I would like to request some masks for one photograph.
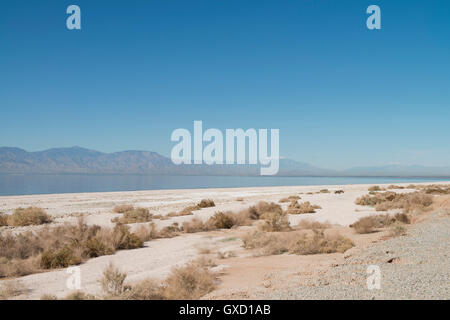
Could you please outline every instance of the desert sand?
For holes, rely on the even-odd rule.
[[[253,298],[267,297],[279,298],[268,293],[285,289],[290,278],[296,277],[295,283],[307,286],[314,278],[316,282],[324,272],[342,263],[351,255],[381,241],[384,232],[364,235],[355,240],[356,247],[343,254],[313,255],[309,256],[289,255],[254,257],[242,248],[242,242],[240,238],[250,227],[241,227],[237,229],[185,234],[169,239],[159,239],[146,242],[144,248],[119,251],[115,254],[91,259],[81,265],[81,290],[87,293],[100,294],[99,280],[105,267],[111,262],[128,274],[127,281],[132,282],[149,278],[164,279],[173,267],[185,264],[201,255],[205,248],[216,254],[220,252],[233,252],[235,256],[227,259],[216,259],[216,265],[213,269],[221,274],[219,287],[204,298],[208,299]],[[305,186],[176,190],[64,194],[17,196],[0,197],[0,212],[11,212],[18,207],[38,206],[44,209],[55,218],[54,223],[76,222],[79,215],[83,215],[87,223],[105,226],[113,226],[111,219],[120,215],[112,212],[115,205],[128,204],[148,208],[151,213],[164,215],[196,203],[203,199],[213,199],[216,206],[195,211],[193,216],[174,217],[167,220],[154,220],[158,227],[193,219],[195,217],[205,220],[217,211],[236,211],[247,208],[261,201],[272,201],[277,203],[282,198],[292,195],[299,195],[304,200],[323,207],[315,213],[289,216],[291,225],[296,225],[301,219],[307,219],[335,224],[337,229],[342,228],[342,234],[349,233],[348,225],[364,216],[374,214],[374,208],[359,206],[354,203],[355,199],[367,193],[368,185],[335,185],[333,186]],[[62,298],[73,291],[65,285],[69,275],[64,268],[17,278],[26,291],[18,299],[38,299],[44,294],[52,294]],[[17,227],[14,232],[19,232],[40,227]],[[323,189],[328,189],[330,193],[317,193]],[[334,194],[335,190],[344,190],[343,194]],[[413,190],[403,189],[395,192],[410,192]],[[140,224],[133,224],[131,228],[136,228]],[[288,205],[284,202],[283,209]]]

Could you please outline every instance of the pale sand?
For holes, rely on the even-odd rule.
[[[0,212],[9,212],[18,207],[37,206],[46,209],[48,213],[55,217],[55,223],[76,222],[75,214],[84,213],[87,223],[105,226],[113,226],[110,220],[119,214],[112,213],[113,207],[120,204],[129,204],[149,208],[153,214],[166,214],[172,211],[177,211],[202,199],[213,199],[217,206],[195,211],[193,216],[176,217],[168,220],[155,220],[158,226],[191,220],[194,216],[205,220],[217,211],[231,210],[236,211],[244,209],[261,201],[272,201],[278,203],[279,199],[292,195],[299,195],[304,200],[323,207],[314,214],[290,215],[289,219],[293,226],[303,219],[309,219],[347,226],[363,216],[375,213],[374,209],[353,204],[356,198],[367,193],[368,185],[351,185],[335,186],[298,186],[276,187],[175,190],[96,193],[62,194],[0,197]],[[233,261],[237,259],[256,259],[244,257],[249,254],[242,249],[239,237],[249,228],[243,227],[236,230],[229,230],[183,235],[169,239],[160,239],[147,242],[142,249],[118,251],[115,255],[94,258],[81,265],[82,291],[96,294],[100,292],[99,280],[105,267],[111,262],[127,273],[127,281],[131,282],[149,278],[165,278],[173,267],[182,265],[199,256],[199,248],[209,247],[217,251],[234,251],[239,257],[219,261],[216,270],[231,269],[232,283],[242,277],[234,277]],[[26,276],[19,279],[22,285],[28,289],[27,293],[19,298],[38,299],[44,294],[53,294],[59,297],[63,297],[72,291],[65,286],[69,275],[65,269]],[[314,270],[314,264],[323,260],[323,255],[311,256],[292,256],[291,261],[298,261],[299,265],[310,265]],[[335,259],[344,259],[337,255],[328,255],[325,265],[329,265]],[[360,243],[366,244],[377,239],[366,236]],[[306,192],[317,192],[322,189],[327,189],[331,192],[307,195]],[[290,258],[266,257],[261,259],[282,261]],[[218,290],[224,289],[230,284],[225,281]],[[334,194],[334,190],[345,190],[344,194]],[[222,295],[212,293],[209,297],[220,298]],[[409,192],[413,190],[392,190],[396,192]],[[242,260],[235,263],[250,263]],[[237,201],[237,198],[244,198],[244,201]],[[19,232],[25,228],[16,228]],[[396,185],[408,185],[409,183]]]

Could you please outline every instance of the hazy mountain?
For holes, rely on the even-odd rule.
[[[349,176],[400,176],[433,177],[450,177],[450,167],[429,167],[417,165],[386,165],[388,166],[368,167],[357,167],[341,171],[342,174]]]
[[[56,173],[109,174],[157,174],[202,175],[259,175],[259,166],[255,165],[174,165],[170,159],[155,152],[141,151],[126,151],[111,153],[104,153],[79,147],[65,148],[57,148],[36,152],[28,152],[18,148],[0,147],[0,173]],[[438,176],[450,176],[450,167],[401,166],[397,165],[374,167],[359,167],[341,171],[328,170],[316,167],[309,164],[287,159],[281,159],[278,175],[283,176],[418,176],[425,176],[429,177]]]
[[[172,166],[171,160],[154,152],[136,151],[127,151],[112,153],[102,153],[97,151],[76,147],[71,148],[58,148],[35,152],[27,152],[21,149],[15,148],[0,148],[0,172],[3,173],[158,173],[156,172],[167,173],[164,170]]]
[[[104,153],[79,147],[51,149],[37,152],[30,152],[17,148],[1,147],[0,152],[0,173],[81,173],[148,174],[175,174],[198,175],[259,175],[259,165],[174,165],[170,159],[154,152],[140,151],[127,151],[111,153]],[[314,167],[308,164],[281,158],[279,175],[323,175],[332,174],[335,172]]]

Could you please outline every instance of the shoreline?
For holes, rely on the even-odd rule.
[[[105,194],[109,195],[123,193],[144,193],[179,192],[220,191],[218,190],[229,191],[247,189],[261,189],[284,188],[332,188],[348,186],[356,186],[367,187],[375,185],[384,186],[388,186],[392,184],[403,186],[406,186],[410,184],[422,185],[437,184],[450,184],[450,180],[420,180],[420,182],[409,181],[399,182],[393,182],[379,183],[375,182],[369,183],[359,183],[337,184],[323,184],[293,185],[281,185],[261,186],[213,187],[183,188],[172,188],[150,189],[106,191],[67,192],[51,193],[16,194],[16,195],[0,195],[0,199],[22,197],[30,197],[43,196],[43,197],[52,196],[85,195],[93,194],[91,195]],[[383,179],[387,177],[371,177],[374,178],[378,178]],[[319,177],[323,179],[328,177]],[[413,180],[416,178],[407,178]],[[231,178],[237,178],[235,177],[228,176]],[[298,177],[290,177],[293,178],[300,178]],[[357,177],[360,178],[367,178],[365,177]]]

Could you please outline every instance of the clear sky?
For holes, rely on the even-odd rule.
[[[104,1],[98,0],[44,1],[1,0],[0,12],[0,146],[16,146],[30,151],[77,145],[106,152],[135,149],[152,150],[168,156],[174,144],[169,136],[175,128],[192,129],[194,120],[203,120],[204,128],[280,128],[280,152],[282,156],[329,168],[345,168],[358,165],[405,164],[450,165],[450,1],[380,0],[367,1],[297,0],[156,0]],[[71,3],[81,6],[82,30],[69,31],[66,27],[66,9]],[[382,30],[368,30],[366,26],[366,7],[375,3],[381,7]]]

